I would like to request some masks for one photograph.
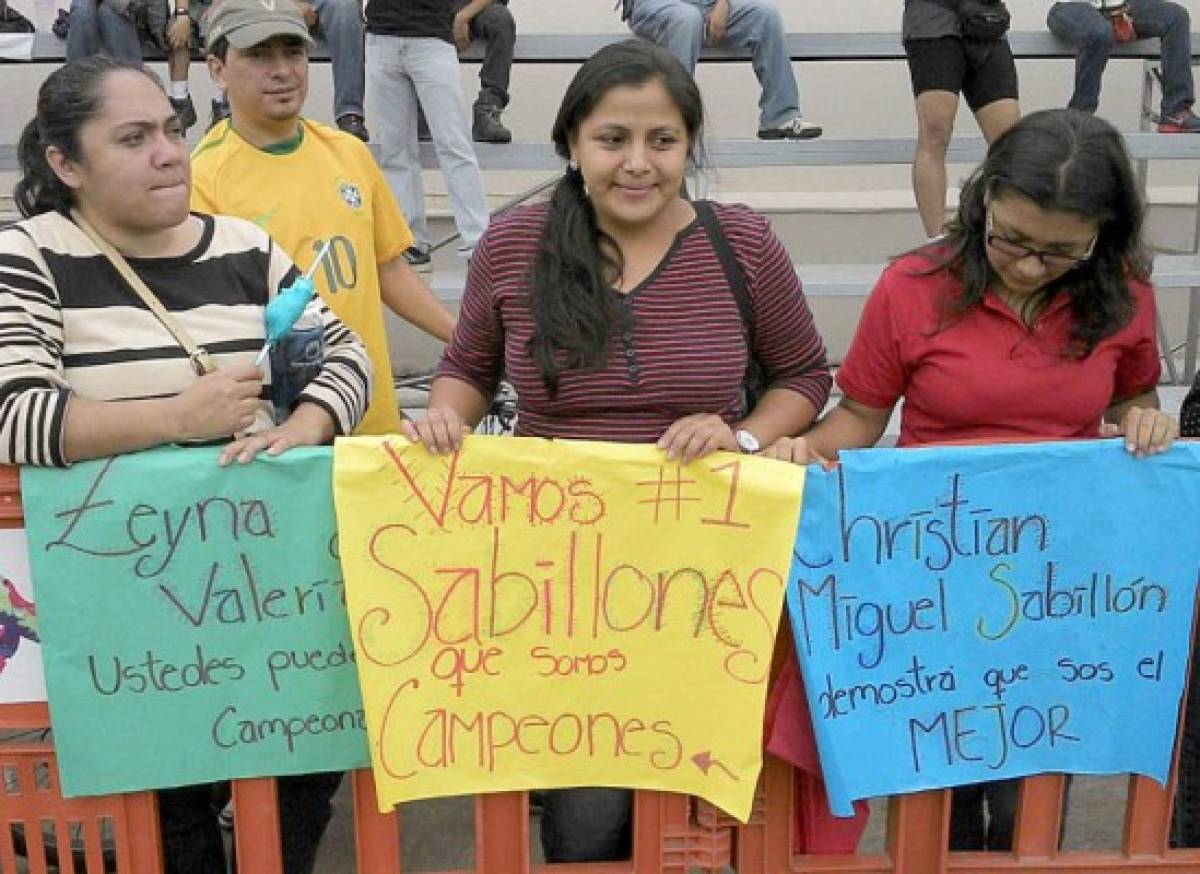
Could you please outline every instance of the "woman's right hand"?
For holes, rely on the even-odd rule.
[[[459,413],[453,407],[431,407],[427,409],[425,417],[419,420],[405,420],[401,422],[402,431],[409,440],[423,444],[430,453],[437,454],[448,454],[458,451],[461,447],[463,438],[470,430]]]
[[[797,464],[804,465],[812,463],[818,463],[827,470],[832,470],[837,463],[819,454],[805,436],[798,437],[781,437],[760,453],[762,457],[772,458]]]
[[[248,429],[254,422],[261,406],[262,372],[251,363],[227,367],[205,375],[171,400],[174,412],[173,437],[175,442],[226,438]]]

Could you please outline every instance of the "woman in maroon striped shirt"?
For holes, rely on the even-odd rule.
[[[825,352],[786,251],[764,218],[743,207],[691,203],[682,195],[685,171],[700,150],[703,111],[699,92],[689,73],[666,51],[642,40],[607,46],[580,67],[565,95],[551,135],[559,153],[570,165],[549,202],[514,209],[495,221],[479,243],[472,260],[460,320],[434,382],[426,419],[404,425],[407,435],[437,453],[457,449],[465,426],[480,421],[503,373],[518,391],[518,435],[655,443],[671,457],[686,462],[716,450],[751,451],[807,429],[824,405],[831,385]],[[584,861],[629,858],[630,792],[597,788],[545,792],[542,834],[547,861]],[[766,374],[766,390],[750,410],[742,397],[750,355]],[[747,291],[742,309],[734,286],[740,282]]]

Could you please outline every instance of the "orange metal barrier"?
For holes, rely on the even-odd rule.
[[[1065,852],[1058,849],[1066,778],[1052,775],[1023,780],[1013,853],[949,853],[950,792],[934,790],[890,799],[885,849],[880,853],[832,856],[793,855],[794,795],[792,767],[768,755],[749,824],[742,825],[700,799],[643,790],[635,794],[633,859],[618,863],[535,865],[530,862],[530,820],[526,793],[500,793],[475,797],[475,867],[442,871],[437,874],[678,874],[735,870],[739,874],[825,874],[830,871],[863,874],[1053,874],[1057,872],[1200,872],[1200,850],[1168,849],[1174,778],[1165,790],[1147,778],[1130,777],[1122,846],[1114,851]],[[66,800],[60,795],[56,759],[50,741],[0,740],[0,873],[162,874],[157,811],[153,792]],[[233,781],[236,851],[239,870],[251,874],[282,874],[275,780],[263,778]],[[400,813],[379,814],[371,772],[362,769],[352,774],[356,870],[362,874],[402,874]],[[20,729],[45,729],[50,724],[45,704],[0,705],[0,730],[7,736]],[[20,527],[22,519],[16,470],[0,467],[0,528]]]

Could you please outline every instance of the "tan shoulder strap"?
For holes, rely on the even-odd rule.
[[[209,353],[195,341],[166,309],[154,293],[135,272],[120,253],[99,234],[83,217],[77,210],[71,210],[71,219],[110,262],[127,284],[134,290],[155,316],[174,337],[188,354],[193,367],[200,376],[213,372],[217,369]]]

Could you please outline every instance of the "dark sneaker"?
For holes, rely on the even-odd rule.
[[[798,116],[777,127],[763,129],[759,129],[757,133],[758,138],[766,140],[785,139],[809,139],[821,136],[823,131],[821,126],[805,121]]]
[[[432,271],[431,255],[427,251],[415,245],[409,247],[402,253],[405,260],[409,265],[415,268],[418,272],[427,273]]]
[[[190,95],[184,98],[169,98],[169,102],[180,121],[182,126],[185,131],[197,123],[197,114]]]
[[[339,129],[352,135],[364,142],[369,142],[370,136],[362,116],[354,113],[348,113],[338,117],[336,122]]]
[[[510,143],[512,139],[511,131],[500,121],[501,107],[489,104],[476,104],[474,108],[474,116],[472,132],[473,140],[477,142],[494,143]]]
[[[211,99],[210,118],[208,129],[210,130],[223,120],[230,118],[230,108],[227,100],[216,98]]]
[[[1188,107],[1170,115],[1165,115],[1160,118],[1157,128],[1158,133],[1200,133],[1200,119]]]

